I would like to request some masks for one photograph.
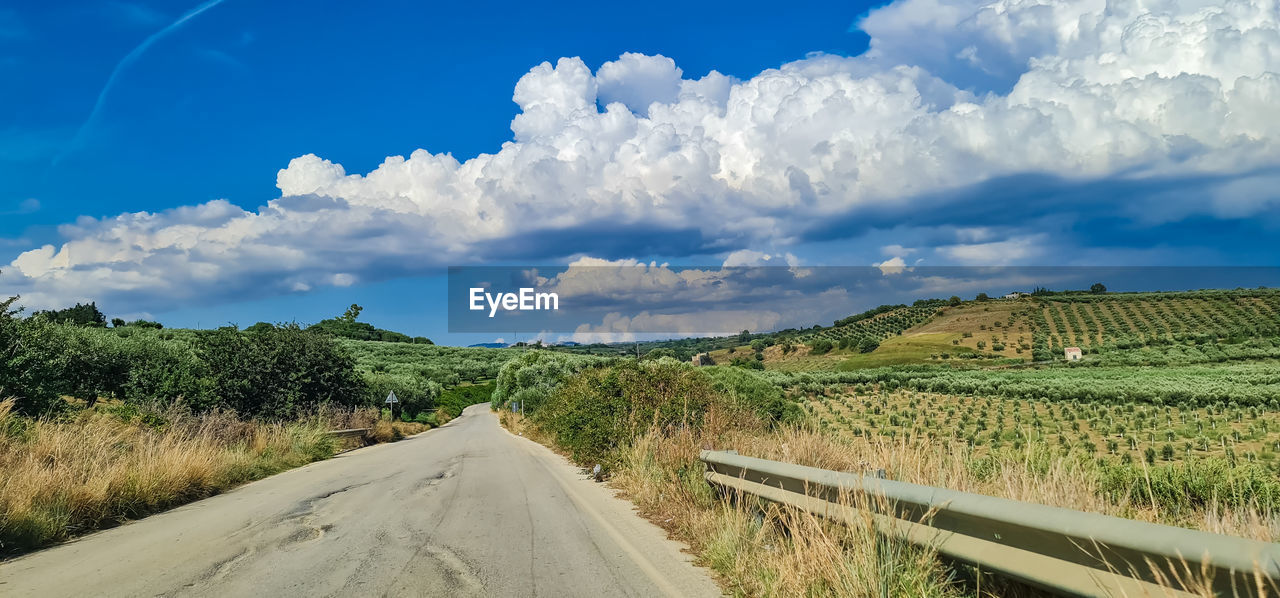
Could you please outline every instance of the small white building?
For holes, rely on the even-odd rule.
[[[707,353],[701,353],[693,356],[690,363],[694,366],[713,365],[713,361]]]
[[[1064,355],[1067,360],[1072,361],[1078,361],[1082,359],[1082,350],[1078,347],[1068,347],[1064,349]]]
[[[1004,299],[1018,299],[1024,296],[1025,293],[1015,291],[1015,292],[1010,293],[1003,296]]]

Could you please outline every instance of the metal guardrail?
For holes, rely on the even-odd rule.
[[[372,428],[361,428],[357,429],[349,429],[332,431],[326,432],[326,434],[341,438],[363,436]]]
[[[1257,596],[1277,594],[1280,583],[1280,544],[1276,544],[1054,507],[743,456],[733,451],[703,451],[699,458],[707,465],[706,481],[722,489],[796,507],[822,517],[851,525],[862,525],[870,517],[879,531],[935,548],[940,553],[1057,593],[1084,596],[1194,596],[1198,582],[1209,586],[1215,595]]]

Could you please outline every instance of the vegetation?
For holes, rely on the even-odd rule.
[[[413,337],[400,333],[377,328],[367,323],[356,321],[363,308],[356,304],[352,304],[341,317],[323,320],[309,327],[308,329],[342,338],[358,340],[421,344],[433,344],[431,340],[425,337]],[[260,322],[250,328],[271,327],[271,324]]]
[[[1062,401],[1103,402],[1114,405],[1134,403],[1160,406],[1186,404],[1197,406],[1209,406],[1217,403],[1280,410],[1280,380],[1275,377],[1277,361],[1264,361],[1215,364],[1197,364],[1156,368],[1137,366],[1060,366],[1036,369],[1028,368],[989,369],[927,366],[891,367],[845,371],[809,372],[768,372],[768,377],[784,387],[811,390],[833,385],[874,384],[891,391],[902,389],[944,394]]]
[[[590,366],[608,363],[607,359],[592,356],[570,355],[539,351],[532,351],[521,355],[505,364],[497,376],[496,386],[491,398],[493,409],[513,409],[528,413],[535,413],[550,396],[555,388],[571,375]]]
[[[1114,501],[1131,500],[1158,507],[1172,523],[1187,523],[1179,517],[1193,517],[1212,504],[1269,511],[1280,509],[1280,459],[1280,413],[1236,406],[1217,405],[1201,408],[1188,405],[1162,407],[1092,402],[981,398],[906,391],[890,392],[860,385],[840,391],[830,388],[803,396],[820,429],[840,435],[883,441],[937,445],[966,458],[974,467],[983,468],[985,460],[1014,458],[1027,453],[1072,461],[1081,475],[1087,475],[1100,493]]]
[[[474,385],[468,384],[457,386],[443,391],[438,401],[438,410],[436,414],[438,423],[442,424],[453,418],[459,417],[466,407],[476,404],[490,402],[496,385],[495,381],[491,380],[483,383]],[[439,420],[443,415],[443,421]]]
[[[1117,294],[1110,293],[1068,294],[1057,295],[1035,302],[1031,308],[1036,324],[1037,360],[1050,359],[1061,354],[1064,346],[1078,346],[1090,353],[1108,352],[1145,347],[1199,346],[1221,344],[1237,344],[1249,339],[1265,339],[1280,336],[1280,292],[1267,289],[1252,290]]]
[[[49,310],[37,312],[36,315],[43,317],[54,323],[63,323],[81,326],[105,327],[106,323],[105,315],[99,310],[94,302],[86,304],[78,303],[72,307],[59,310]]]
[[[62,397],[74,397],[91,409],[100,399],[117,399],[135,405],[181,405],[198,413],[226,409],[248,418],[289,419],[323,406],[340,407],[379,406],[392,390],[402,402],[403,415],[410,419],[435,412],[444,389],[494,378],[502,364],[519,352],[506,349],[461,349],[422,344],[376,342],[337,338],[314,326],[304,329],[295,324],[257,325],[242,331],[230,326],[208,331],[166,329],[136,322],[107,328],[76,323],[75,318],[55,320],[50,313],[98,313],[91,303],[59,312],[43,312],[24,319],[13,306],[16,297],[0,304],[0,398],[15,398],[15,412],[34,417],[68,410],[71,405]],[[343,320],[357,325],[358,306],[351,306]]]

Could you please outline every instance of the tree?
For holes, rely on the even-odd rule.
[[[665,357],[677,358],[675,350],[667,347],[659,347],[649,351],[644,355],[642,359],[647,360],[653,360]]]
[[[1105,285],[1099,282],[1100,283],[1094,283],[1090,288],[1090,292],[1093,294],[1104,294],[1108,291]]]
[[[814,355],[820,355],[825,354],[831,351],[833,347],[833,343],[827,339],[820,338],[810,342],[810,353]]]
[[[60,393],[85,400],[87,408],[92,408],[101,397],[119,397],[129,376],[131,360],[123,340],[117,336],[73,326],[55,326],[46,332],[47,338],[55,344],[58,355]]]
[[[112,327],[116,328],[120,328],[126,326],[126,322],[121,318],[112,318],[111,323],[112,323]]]
[[[988,294],[984,292],[981,292],[976,295],[975,300],[980,302],[989,300]]]
[[[873,337],[868,336],[862,338],[858,345],[858,348],[861,353],[868,353],[872,352],[878,348],[879,344],[878,340]]]
[[[87,304],[78,303],[73,307],[57,310],[36,311],[35,316],[42,316],[55,323],[68,323],[81,326],[106,327],[106,317],[96,306],[95,301]]]
[[[245,332],[254,333],[264,332],[274,330],[275,326],[267,322],[260,321],[245,329]]]
[[[357,304],[351,304],[351,306],[347,309],[341,319],[349,323],[355,321],[359,316],[363,308]]]
[[[247,335],[233,327],[225,327],[202,334],[196,341],[196,354],[209,368],[212,395],[220,400],[219,406],[232,409],[245,416],[273,418],[288,418],[324,403],[353,406],[367,401],[366,386],[355,370],[355,360],[329,336],[301,329],[294,323]]]
[[[958,306],[962,304],[962,299],[958,296],[953,296],[949,298],[948,302],[950,306]]]
[[[16,400],[15,407],[18,412],[30,415],[38,415],[55,410],[64,403],[59,400],[57,352],[48,339],[47,330],[53,327],[45,318],[22,320],[19,316],[21,309],[13,307],[19,297],[0,300],[0,400],[11,398]]]

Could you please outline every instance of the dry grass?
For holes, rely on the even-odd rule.
[[[718,573],[725,588],[736,596],[958,596],[967,593],[953,571],[941,564],[932,550],[877,534],[869,519],[866,525],[850,526],[834,524],[791,508],[732,503],[718,498],[703,479],[696,457],[705,439],[687,433],[670,436],[647,434],[625,452],[623,465],[611,481],[639,506],[642,513],[691,546],[702,562]],[[751,435],[730,433],[746,440]]]
[[[0,554],[28,550],[204,497],[254,479],[331,456],[337,447],[323,432],[340,427],[368,427],[375,410],[321,413],[300,422],[284,423],[245,422],[228,413],[198,415],[179,412],[135,414],[131,417],[91,410],[60,419],[27,419],[11,414],[12,400],[0,402]],[[391,436],[402,435],[407,428],[396,427]]]

